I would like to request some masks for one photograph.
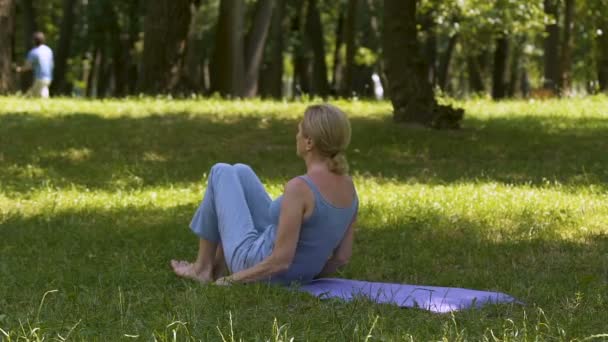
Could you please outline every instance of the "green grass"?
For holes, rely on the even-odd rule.
[[[204,191],[206,173],[216,161],[250,163],[276,197],[285,181],[305,170],[295,155],[296,123],[307,103],[249,101],[140,99],[120,101],[94,101],[62,99],[43,101],[0,97],[0,341],[35,340],[192,340],[261,341],[342,340],[347,341],[434,340],[608,340],[608,97],[598,97],[566,101],[493,103],[484,100],[456,103],[467,111],[463,130],[448,132],[408,128],[391,123],[389,103],[337,102],[351,115],[354,139],[348,154],[362,202],[353,261],[339,276],[353,279],[485,289],[506,292],[525,302],[525,306],[507,304],[445,315],[366,302],[321,301],[307,295],[265,285],[203,286],[174,277],[167,264],[171,258],[193,258],[196,251],[196,239],[186,227]]]

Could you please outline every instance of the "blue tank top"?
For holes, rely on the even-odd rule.
[[[315,204],[311,216],[303,221],[294,259],[288,270],[272,277],[271,282],[287,284],[294,282],[304,284],[309,282],[321,272],[327,261],[341,242],[357,211],[359,204],[356,192],[352,203],[349,207],[341,208],[336,207],[324,199],[317,187],[308,176],[300,176],[308,185],[313,193]],[[273,246],[279,219],[282,197],[278,197],[270,206],[270,214],[274,224],[272,238]]]

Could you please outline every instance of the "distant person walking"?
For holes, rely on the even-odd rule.
[[[28,52],[26,61],[23,67],[17,67],[15,71],[20,72],[31,70],[34,70],[34,80],[33,84],[27,93],[29,96],[47,98],[49,97],[49,85],[51,84],[54,64],[54,59],[52,50],[45,44],[45,35],[41,32],[36,32],[33,36],[33,40],[35,47]]]

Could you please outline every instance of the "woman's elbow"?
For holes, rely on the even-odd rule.
[[[350,261],[350,257],[343,256],[339,256],[335,258],[334,259],[334,263],[339,267],[346,266]]]

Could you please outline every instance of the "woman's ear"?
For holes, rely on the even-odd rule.
[[[313,140],[309,137],[307,138],[306,139],[306,150],[309,151],[312,149],[313,145]]]

